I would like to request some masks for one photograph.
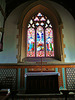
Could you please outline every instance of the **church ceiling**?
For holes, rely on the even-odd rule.
[[[53,1],[61,5],[65,8],[71,13],[74,18],[75,18],[75,13],[74,9],[75,7],[74,0],[51,0],[49,1]],[[32,1],[30,0],[5,0],[6,2],[6,16],[8,16],[11,12],[11,11],[21,4],[27,1]],[[39,1],[37,0],[32,0],[35,1]]]

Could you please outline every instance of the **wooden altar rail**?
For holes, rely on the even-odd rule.
[[[0,68],[18,68],[16,69],[21,68],[36,68],[34,67],[38,68],[41,68],[41,65],[29,65],[17,64],[0,64]],[[75,68],[75,64],[52,64],[50,65],[42,65],[42,68]]]

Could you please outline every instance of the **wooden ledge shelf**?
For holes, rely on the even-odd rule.
[[[41,68],[41,65],[31,65],[19,64],[0,64],[0,68]],[[51,64],[49,65],[42,65],[42,68],[75,68],[75,64]]]

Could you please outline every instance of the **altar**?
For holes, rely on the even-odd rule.
[[[29,72],[25,74],[26,82],[26,93],[31,94],[39,94],[46,93],[44,94],[49,93],[59,93],[59,87],[58,80],[58,76],[61,74],[57,72],[35,72],[37,73],[33,72]]]

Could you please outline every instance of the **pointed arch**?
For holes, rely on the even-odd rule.
[[[59,15],[56,10],[51,6],[53,5],[48,5],[48,4],[42,1],[37,1],[39,2],[35,2],[28,6],[24,11],[21,17],[21,19],[18,25],[19,31],[19,38],[20,36],[19,41],[21,41],[21,43],[19,43],[18,58],[19,59],[18,62],[22,62],[23,59],[26,58],[27,52],[26,48],[27,46],[26,42],[27,40],[27,34],[26,36],[27,32],[27,25],[32,16],[36,15],[39,11],[43,14],[47,16],[48,16],[48,17],[50,20],[52,24],[54,30],[53,34],[54,32],[53,37],[54,35],[54,40],[55,50],[54,48],[55,59],[60,60],[60,61],[63,60],[64,62],[64,57],[63,59],[64,55],[63,50],[62,51],[62,46],[63,44],[61,40],[63,39],[61,39],[62,37],[62,30],[63,26],[62,21]],[[58,41],[57,39],[58,37]]]

